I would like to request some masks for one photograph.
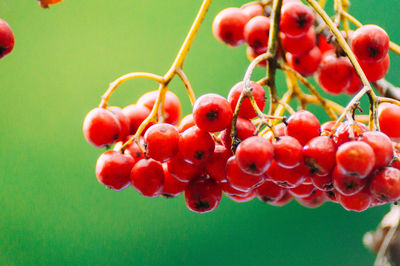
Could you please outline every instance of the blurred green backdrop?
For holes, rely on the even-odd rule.
[[[40,9],[34,0],[1,0],[0,5],[0,16],[12,26],[16,39],[15,51],[0,62],[0,145],[0,265],[38,264],[83,265],[135,264],[142,265],[370,265],[375,257],[361,245],[363,233],[373,229],[388,210],[388,206],[371,209],[363,213],[349,213],[339,206],[328,203],[317,209],[306,209],[294,202],[282,208],[268,206],[257,200],[240,205],[224,197],[217,211],[204,215],[194,214],[186,209],[182,196],[176,199],[146,199],[130,188],[120,193],[107,190],[97,182],[94,172],[95,161],[101,152],[85,142],[81,132],[81,125],[85,114],[99,103],[100,97],[110,82],[120,75],[133,71],[146,71],[163,74],[171,63],[202,1],[173,0],[163,1],[150,1],[68,0],[47,10]],[[214,40],[210,30],[213,17],[224,7],[244,5],[244,0],[238,1],[214,1],[185,64],[185,69],[198,95],[208,92],[216,92],[226,96],[230,87],[242,78],[247,64],[244,48],[230,49]],[[400,42],[400,32],[398,24],[399,1],[370,1],[354,0],[351,12],[364,23],[377,23],[387,30],[393,40]],[[123,84],[112,99],[111,104],[124,106],[136,101],[142,93],[157,88],[153,82],[137,80]],[[174,81],[170,88],[181,96],[185,113],[190,112],[190,105],[181,83]],[[400,61],[392,55],[392,66],[388,79],[400,85],[399,69]],[[255,75],[260,77],[264,70],[256,70]]]

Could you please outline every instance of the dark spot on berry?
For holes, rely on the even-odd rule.
[[[384,194],[382,193],[380,196],[381,199],[385,201],[389,198]]]
[[[204,155],[204,152],[202,151],[196,151],[195,156],[194,155],[195,159],[196,159],[200,161],[200,159],[201,161]]]
[[[6,50],[6,48],[1,46],[0,47],[0,56],[4,54]]]
[[[357,184],[355,183],[357,182],[351,181],[347,183],[346,182],[345,188],[346,186],[346,190],[351,190],[355,188]]]
[[[258,48],[262,46],[262,43],[261,42],[257,40],[257,42],[256,40],[253,44],[254,48]]]
[[[171,195],[166,193],[162,193],[161,196],[165,198],[173,198],[175,197]]]
[[[301,28],[302,28],[306,26],[307,24],[307,15],[305,14],[299,14],[298,18],[297,19],[296,23],[300,29]]]
[[[273,201],[273,199],[269,197],[265,196],[263,196],[262,199],[263,202],[268,202]]]
[[[298,58],[294,58],[294,64],[298,65],[301,64],[301,60]]]
[[[207,115],[206,116],[208,120],[214,120],[218,118],[218,111],[211,110],[205,114]]]
[[[115,141],[119,138],[119,134],[115,134],[113,140]]]
[[[206,210],[210,208],[210,205],[208,201],[204,201],[198,200],[200,201],[196,202],[195,207],[195,209],[200,210]]]
[[[251,163],[248,167],[248,169],[252,172],[256,172],[258,169],[255,163]]]
[[[225,42],[229,44],[233,44],[233,33],[228,31],[224,34],[223,40],[224,39]]]
[[[136,158],[138,158],[142,156],[142,153],[140,152],[136,152],[135,155]]]

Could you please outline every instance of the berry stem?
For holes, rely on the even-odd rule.
[[[374,86],[378,91],[381,96],[392,98],[400,101],[400,88],[396,87],[392,84],[384,79],[383,79],[373,83]]]
[[[101,108],[106,108],[108,103],[108,101],[112,94],[117,88],[120,85],[126,81],[131,79],[140,78],[150,79],[159,82],[157,83],[162,83],[164,82],[163,77],[151,73],[141,72],[132,72],[134,73],[129,73],[122,76],[117,79],[111,83],[110,83],[109,87],[102,97],[100,98],[102,98],[101,102],[99,106]]]
[[[271,18],[271,25],[269,33],[268,47],[267,54],[269,54],[267,68],[267,80],[266,82],[270,90],[271,97],[270,98],[270,108],[269,113],[273,113],[275,111],[277,102],[279,101],[276,88],[275,81],[275,76],[277,65],[277,56],[278,38],[280,22],[281,11],[282,5],[282,0],[274,0],[272,9]]]
[[[186,88],[190,101],[192,105],[193,107],[193,105],[196,100],[195,94],[190,82],[186,75],[182,69],[183,68],[176,68],[175,71],[178,76],[182,81],[184,85]]]

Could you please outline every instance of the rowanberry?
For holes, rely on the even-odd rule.
[[[310,196],[301,198],[296,198],[297,201],[303,206],[309,208],[316,208],[320,206],[327,201],[327,197],[325,192],[317,189],[312,192]]]
[[[373,82],[377,81],[385,77],[389,69],[390,63],[390,58],[388,53],[381,61],[377,62],[371,62],[363,61],[359,60],[359,63],[362,69],[368,80],[368,81]]]
[[[292,37],[299,37],[307,32],[312,25],[314,20],[314,16],[311,8],[306,6],[300,2],[293,1],[285,4],[282,6],[281,15],[280,26],[280,30],[284,33]]]
[[[375,175],[372,179],[370,186],[370,190],[373,196],[378,200],[382,202],[390,202],[398,200],[400,197],[400,170],[392,167],[385,167]]]
[[[211,135],[207,132],[202,130],[195,126],[188,129],[182,133],[179,142],[179,154],[181,158],[190,163],[195,164],[200,164],[206,162],[209,157],[211,156],[214,151],[215,145],[214,141]]]
[[[337,193],[337,198],[339,203],[347,210],[360,212],[365,210],[369,208],[371,204],[372,200],[370,193],[366,190],[363,190],[359,192],[350,196],[341,195],[340,193]]]
[[[280,207],[288,204],[292,201],[293,197],[288,191],[285,191],[281,198],[276,200],[277,201],[271,201],[267,203],[274,206],[278,206]]]
[[[0,58],[1,58],[10,53],[13,49],[15,41],[13,33],[11,28],[5,20],[0,19]]]
[[[251,19],[257,16],[261,16],[264,14],[264,10],[263,6],[256,2],[253,3],[255,4],[250,4],[243,7],[242,6],[243,13],[244,13],[249,17],[247,18]]]
[[[219,13],[215,18],[212,25],[212,31],[215,37],[219,40],[233,47],[237,46],[243,43],[244,39],[244,28],[249,19],[249,18],[243,10],[239,8],[226,8]]]
[[[351,42],[352,49],[354,53],[359,60],[377,62],[383,59],[387,55],[389,47],[389,37],[383,29],[376,25],[365,25],[357,29],[353,34]]]
[[[130,178],[132,185],[135,189],[137,191],[144,196],[149,197],[155,197],[159,196],[162,191],[164,182],[164,171],[161,163],[155,160],[151,159],[142,159],[136,163],[132,169],[130,176]]]
[[[226,195],[237,196],[241,196],[243,197],[249,195],[253,190],[244,191],[236,189],[237,188],[232,187],[228,180],[227,182],[225,182],[219,183],[223,191]]]
[[[246,25],[244,29],[244,37],[247,44],[256,51],[264,51],[267,49],[268,45],[269,34],[270,24],[270,19],[264,16],[257,16],[253,18],[246,24]]]
[[[304,164],[299,164],[301,165],[291,169],[280,167],[274,160],[270,167],[266,173],[268,178],[278,185],[284,188],[293,188],[299,185],[303,182],[308,171]]]
[[[172,176],[169,171],[166,163],[163,164],[164,176],[163,188],[160,194],[164,197],[169,198],[177,197],[178,196],[184,191],[188,184],[188,182],[183,182]]]
[[[304,148],[304,161],[307,166],[311,171],[311,173],[315,173],[318,175],[325,175],[329,174],[335,165],[335,161],[336,149],[335,145],[331,138],[327,136],[317,136],[309,141]]]
[[[236,123],[236,137],[238,141],[242,141],[254,135],[256,130],[255,126],[254,125],[249,119],[238,117]],[[231,149],[232,143],[231,131],[231,127],[229,126],[223,131],[221,133],[220,137],[223,144],[227,149]]]
[[[355,122],[352,124],[347,121],[345,121],[338,126],[333,136],[333,141],[335,142],[336,146],[339,146],[348,141],[357,139],[360,136],[369,129],[363,124],[359,122]]]
[[[259,109],[263,111],[265,104],[265,92],[263,87],[257,83],[250,81],[250,88],[253,95],[255,101]],[[244,88],[244,82],[239,82],[231,88],[228,96],[228,100],[230,103],[233,111],[235,110],[239,99],[242,92]],[[239,114],[240,117],[251,119],[256,117],[257,115],[252,106],[249,99],[245,98],[243,102],[240,109]]]
[[[277,164],[282,167],[287,168],[293,168],[297,166],[302,162],[303,158],[303,148],[301,144],[294,137],[288,136],[280,136],[277,140],[273,142],[274,152],[274,158]]]
[[[316,37],[315,30],[311,27],[306,34],[296,38],[291,37],[285,34],[280,34],[280,38],[282,46],[282,47],[285,51],[294,55],[300,55],[308,53],[311,49],[313,49],[316,43]]]
[[[388,165],[391,161],[393,157],[394,153],[393,146],[391,141],[389,137],[383,133],[378,131],[368,131],[364,133],[360,139],[361,141],[365,142],[370,145],[374,152],[375,156],[375,170],[380,168]]]
[[[184,132],[187,129],[191,127],[196,125],[194,121],[193,114],[190,114],[184,117],[183,117],[179,124],[178,128],[180,133]]]
[[[205,131],[210,132],[218,132],[222,130],[231,125],[232,121],[233,112],[230,104],[225,98],[217,94],[209,93],[202,96],[198,98],[194,104],[193,109],[193,117],[194,121],[198,128]]]
[[[151,126],[146,132],[144,136],[145,144],[148,156],[158,161],[163,162],[168,161],[176,155],[178,151],[178,145],[180,136],[178,131],[176,127],[172,125],[165,123],[160,123]]]
[[[131,169],[134,167],[135,161],[130,155],[123,153],[119,151],[111,151],[111,150],[103,153],[98,159],[96,165],[96,176],[99,182],[111,189],[118,191],[127,188],[130,184],[130,177]]]
[[[249,193],[249,194],[244,196],[236,195],[231,195],[227,194],[226,196],[233,200],[234,201],[240,203],[248,202],[252,200],[256,197],[256,194],[254,190]]]
[[[348,196],[355,194],[359,192],[365,187],[367,183],[367,179],[362,179],[342,173],[338,167],[335,167],[335,168],[332,173],[332,176],[333,186],[340,194]]]
[[[151,111],[150,109],[142,105],[137,104],[133,104],[125,107],[122,111],[124,115],[128,118],[130,126],[130,134],[135,134],[137,130],[141,124],[149,115]],[[149,128],[152,124],[153,123],[149,123],[145,130]]]
[[[325,52],[332,51],[336,48],[335,47],[332,43],[328,42],[328,41],[324,35],[322,34],[318,34],[316,40],[317,45],[320,50],[320,51],[323,56]]]
[[[226,176],[229,182],[233,188],[244,191],[249,191],[261,185],[265,180],[265,176],[264,174],[258,175],[249,174],[245,172],[240,168],[238,164],[235,156],[233,156],[228,159],[226,166]]]
[[[128,118],[129,117],[126,117],[121,108],[116,106],[111,106],[106,108],[111,111],[116,117],[120,124],[121,130],[119,136],[119,141],[124,141],[126,138],[130,133],[130,122]]]
[[[329,174],[321,176],[322,175],[313,174],[309,175],[309,177],[313,185],[320,190],[325,191],[330,191],[333,189],[333,185],[332,176],[329,172]]]
[[[218,206],[221,200],[222,196],[222,191],[218,184],[212,179],[204,177],[199,177],[192,180],[186,188],[185,191],[185,201],[187,206],[191,211],[199,213],[204,213],[212,211]]]
[[[399,106],[392,104],[384,103],[379,106],[378,111],[378,119],[380,127],[380,130],[390,138],[395,141],[399,141],[400,139],[400,106]]]
[[[292,188],[288,190],[290,194],[298,198],[302,198],[311,196],[311,195],[316,189],[314,185],[310,184],[305,184],[303,183],[294,188]]]
[[[300,144],[304,146],[311,139],[320,135],[320,124],[318,120],[315,115],[310,112],[306,110],[302,110],[297,112],[290,116],[287,122],[286,134],[295,138],[300,142]]]
[[[318,47],[316,45],[315,47],[308,52],[308,53],[300,55],[294,55],[290,53],[286,53],[286,58],[289,65],[290,66],[295,70],[304,76],[309,76],[315,73],[318,69],[320,65],[321,61],[321,53]]]
[[[171,174],[173,176],[183,182],[187,182],[199,176],[203,173],[204,169],[203,165],[196,165],[189,163],[180,157],[176,156],[169,161],[167,162],[168,170]]]
[[[207,161],[205,165],[205,168],[208,175],[213,179],[219,183],[222,182],[226,182],[226,175],[225,170],[227,161],[232,155],[232,154],[231,150],[222,145],[216,145],[213,153]]]
[[[282,197],[285,191],[285,189],[277,185],[274,182],[266,180],[262,185],[255,189],[256,195],[258,199],[266,203],[274,202]]]

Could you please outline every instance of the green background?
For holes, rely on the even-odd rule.
[[[374,256],[362,246],[362,237],[365,232],[373,229],[388,210],[388,206],[371,209],[362,213],[347,212],[337,205],[329,203],[318,209],[307,209],[294,202],[282,208],[268,206],[257,200],[248,203],[238,204],[224,197],[219,207],[212,213],[201,215],[187,211],[182,195],[176,199],[150,199],[142,197],[131,188],[121,192],[107,190],[97,182],[94,172],[95,161],[101,152],[85,142],[81,132],[82,121],[86,113],[97,105],[109,82],[121,75],[133,71],[146,71],[162,74],[168,69],[200,5],[202,0],[134,1],[88,0],[82,1],[67,0],[47,10],[40,9],[34,0],[1,0],[0,5],[0,17],[8,21],[17,37],[14,53],[0,60],[0,265],[40,264],[99,265],[124,264],[147,265],[363,265],[372,264]],[[230,87],[242,78],[248,62],[245,55],[245,48],[230,49],[215,40],[211,34],[212,19],[222,9],[229,6],[239,6],[246,1],[214,1],[185,64],[185,69],[198,95],[208,92],[217,92],[226,96]],[[380,24],[390,35],[392,39],[400,42],[398,19],[400,4],[396,1],[358,1],[353,1],[351,12],[363,22]],[[112,98],[111,104],[124,106],[134,102],[146,91],[156,89],[153,81],[134,80],[123,84]],[[180,96],[186,115],[190,110],[190,105],[181,83],[174,81],[170,88]],[[400,84],[399,60],[392,54],[392,67],[387,78],[395,83]],[[264,72],[259,69],[254,73],[259,78]],[[279,85],[281,92],[284,87],[281,79]]]

